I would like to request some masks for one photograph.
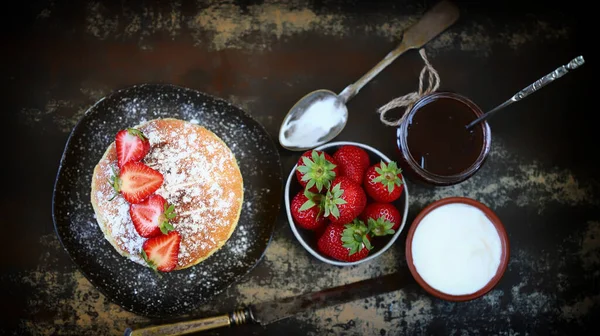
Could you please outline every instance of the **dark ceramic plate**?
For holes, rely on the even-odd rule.
[[[164,317],[184,314],[196,308],[204,302],[214,297],[247,273],[260,261],[271,238],[279,209],[282,190],[280,159],[275,145],[263,127],[243,111],[227,102],[193,90],[169,85],[149,84],[124,89],[104,98],[91,107],[71,132],[60,163],[53,194],[53,219],[58,237],[72,259],[89,281],[112,301],[126,309],[137,314],[154,317]],[[244,202],[238,226],[224,247],[200,264],[184,270],[155,275],[152,270],[121,256],[104,237],[96,221],[90,199],[90,189],[93,170],[118,131],[145,121],[161,117],[170,117],[196,122],[214,132],[230,147],[238,161],[244,180]]]

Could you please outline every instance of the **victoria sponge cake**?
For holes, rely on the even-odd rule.
[[[168,118],[151,120],[127,129],[129,133],[123,135],[123,144],[119,144],[119,136],[110,145],[94,169],[91,188],[91,200],[98,224],[105,237],[120,254],[138,263],[165,271],[182,269],[195,265],[204,260],[224,245],[236,228],[243,201],[243,179],[233,153],[219,137],[204,127],[181,120]],[[169,254],[173,254],[172,266],[161,268]],[[139,187],[145,183],[152,184],[152,189]],[[152,195],[140,194],[148,190]],[[158,224],[153,230],[147,226]],[[140,156],[134,156],[143,150]],[[134,192],[134,196],[127,194]]]

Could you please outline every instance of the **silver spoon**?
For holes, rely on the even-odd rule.
[[[398,57],[408,50],[420,48],[453,24],[459,18],[459,10],[451,1],[442,0],[424,14],[420,20],[403,33],[402,41],[397,48],[388,53],[386,57],[365,74],[357,81],[347,87],[338,95],[331,91],[322,89],[311,92],[299,100],[288,112],[281,125],[279,135],[279,142],[284,148],[295,151],[303,151],[323,144],[335,138],[345,127],[348,115],[346,103],[359,92],[361,88],[371,80]],[[312,126],[301,122],[303,116],[314,104],[332,99],[331,105],[338,110],[333,119],[328,120],[328,125],[318,125],[319,120],[312,120]],[[317,139],[306,139],[306,137],[294,136],[294,132],[299,132],[300,127],[311,127],[315,129],[302,129],[303,134],[319,134]]]
[[[498,111],[512,104],[521,100],[557,79],[565,75],[571,70],[574,70],[585,63],[583,56],[578,56],[572,60],[567,64],[560,67],[520,91],[500,105],[482,115],[466,126],[467,130],[471,128],[478,123],[489,118]]]

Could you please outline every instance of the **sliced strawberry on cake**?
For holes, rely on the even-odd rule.
[[[139,161],[143,159],[150,150],[150,143],[147,137],[139,130],[132,128],[128,128],[117,132],[115,143],[116,145],[116,151],[119,168],[122,168],[126,163]]]
[[[173,231],[166,235],[162,235],[148,239],[144,242],[141,253],[142,257],[149,267],[155,270],[163,272],[168,272],[174,270],[177,265],[181,238],[180,234],[176,231]]]
[[[163,197],[157,194],[153,194],[141,203],[130,205],[130,216],[136,230],[140,236],[147,238],[158,236],[162,234],[167,234],[175,229],[169,221],[176,217],[173,205],[169,205]]]
[[[112,186],[117,193],[121,193],[125,199],[132,204],[136,204],[141,202],[160,188],[164,180],[163,175],[157,171],[140,162],[127,162],[122,168],[118,176],[117,175],[113,176],[111,183]]]

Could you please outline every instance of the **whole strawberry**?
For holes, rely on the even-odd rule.
[[[301,185],[311,192],[321,192],[326,190],[333,179],[339,175],[339,169],[335,160],[328,154],[321,151],[314,150],[303,153],[298,162],[296,172],[297,179]]]
[[[348,262],[358,261],[367,257],[372,247],[368,233],[368,229],[361,220],[356,220],[352,223],[348,224],[343,224],[337,223],[329,225],[318,239],[317,244],[318,250],[323,254],[337,260]]]
[[[396,162],[392,161],[387,164],[383,161],[368,168],[365,177],[364,185],[366,193],[377,202],[387,203],[398,199],[401,195],[403,188],[403,182],[400,168],[398,168]]]
[[[365,208],[367,200],[366,195],[361,186],[349,178],[341,176],[335,179],[332,183],[323,200],[324,216],[330,220],[332,224],[335,223],[344,224],[352,222]]]
[[[346,145],[341,147],[333,154],[333,158],[338,162],[340,175],[348,177],[360,185],[362,185],[365,172],[370,164],[369,154],[361,148],[351,145]]]
[[[316,230],[326,225],[328,221],[323,215],[323,210],[320,203],[322,195],[314,193],[305,190],[297,193],[291,203],[291,212],[295,222],[299,226],[305,229],[312,230]]]
[[[399,229],[401,218],[400,213],[396,207],[390,203],[379,203],[375,202],[367,205],[360,217],[367,225],[372,235],[377,236],[381,236],[395,233],[395,231]]]

